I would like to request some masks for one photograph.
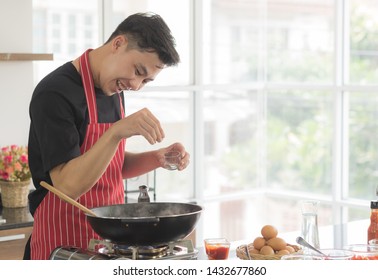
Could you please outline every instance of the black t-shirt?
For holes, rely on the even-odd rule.
[[[89,123],[88,109],[81,77],[71,62],[70,61],[58,68],[42,79],[35,89],[31,101],[29,110],[31,122],[30,126],[28,147],[29,151],[29,163],[33,182],[36,189],[29,196],[30,211],[33,214],[47,192],[39,183],[43,180],[51,184],[51,179],[49,175],[49,171],[56,166],[72,159],[80,155],[80,147],[84,140],[88,123]],[[108,97],[99,89],[95,87],[97,105],[98,123],[113,123],[121,118],[119,99],[118,93]],[[124,102],[123,92],[121,94],[122,102]]]

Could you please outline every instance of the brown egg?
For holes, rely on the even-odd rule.
[[[290,253],[295,253],[295,249],[291,246],[287,245],[285,248],[285,250],[286,250]]]
[[[279,237],[275,237],[273,238],[272,238],[267,241],[267,245],[271,246],[275,251],[279,251],[285,249],[287,245],[286,241]]]
[[[277,252],[277,255],[287,255],[291,253],[287,250],[285,249],[283,250],[281,250]]]
[[[259,250],[265,245],[266,241],[263,237],[259,237],[255,238],[255,239],[253,243],[253,247],[257,249],[258,250]]]
[[[274,255],[275,253],[272,247],[271,247],[267,245],[263,246],[260,250],[260,254],[265,255]]]
[[[261,252],[255,248],[251,249],[249,251],[250,254],[258,254]]]
[[[278,231],[274,226],[270,225],[266,225],[262,227],[261,232],[262,236],[267,240],[268,240],[277,236],[278,232]]]

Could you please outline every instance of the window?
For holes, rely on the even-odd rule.
[[[377,5],[370,1],[231,1],[209,0],[203,2],[203,16],[201,24],[200,45],[202,59],[196,69],[205,85],[203,89],[197,92],[201,107],[196,110],[205,122],[211,122],[216,136],[204,133],[205,137],[214,138],[211,155],[205,150],[200,169],[201,194],[206,208],[204,215],[205,225],[218,220],[210,227],[203,227],[203,236],[224,236],[235,240],[248,238],[264,224],[272,223],[285,230],[298,230],[301,224],[298,201],[304,198],[320,199],[320,224],[340,223],[350,220],[369,217],[369,200],[375,199],[376,177],[376,150],[374,117],[376,113],[376,87],[368,91],[351,89],[348,77],[353,69],[360,69],[353,77],[373,77],[376,54],[367,48],[374,45],[373,33],[375,19],[373,15]],[[349,41],[366,40],[358,46],[361,50],[358,57],[351,54]],[[228,223],[239,230],[226,229],[221,223]],[[231,219],[223,211],[233,212]],[[342,23],[334,14],[346,19]],[[234,200],[239,207],[230,206]],[[369,23],[371,28],[362,28]],[[360,70],[368,71],[365,76]]]
[[[100,31],[98,25],[99,11],[96,1],[88,0],[69,0],[65,1],[41,0],[33,0],[33,51],[40,52],[54,53],[54,61],[50,62],[34,62],[34,79],[35,83],[42,79],[45,75],[62,64],[75,58],[90,46],[92,48],[99,45]],[[84,35],[91,32],[92,36]],[[88,23],[83,29],[84,22]]]

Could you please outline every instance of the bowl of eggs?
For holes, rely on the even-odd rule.
[[[297,252],[301,249],[299,246],[295,245],[288,244],[284,239],[278,236],[278,232],[277,228],[271,225],[266,225],[261,228],[261,236],[256,237],[251,243],[243,245],[237,247],[236,252],[238,258],[248,260],[248,259],[261,260],[280,260],[283,255],[293,254]]]

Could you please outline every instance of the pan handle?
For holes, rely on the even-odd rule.
[[[135,218],[137,219],[129,218],[123,218],[122,217],[121,222],[125,224],[128,223],[157,223],[161,220],[160,219],[159,217],[151,217],[149,218]]]

